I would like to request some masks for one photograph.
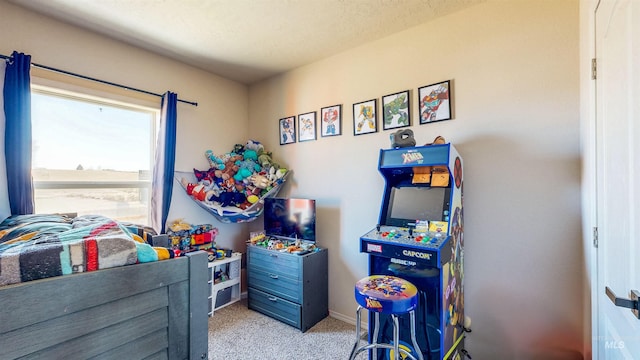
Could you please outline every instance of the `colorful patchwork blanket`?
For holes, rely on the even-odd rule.
[[[143,262],[155,261],[170,257],[166,255],[167,249],[154,248],[144,242],[141,237],[133,233],[123,224],[103,216],[90,215],[71,218],[61,215],[14,215],[0,223],[0,286],[51,277],[128,265]]]

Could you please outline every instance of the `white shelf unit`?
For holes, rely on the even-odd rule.
[[[241,296],[241,265],[242,253],[233,253],[231,257],[227,257],[223,259],[212,261],[208,263],[208,281],[209,287],[208,308],[208,314],[211,318],[215,311],[236,302],[240,300]],[[220,270],[228,279],[215,283],[215,273]]]

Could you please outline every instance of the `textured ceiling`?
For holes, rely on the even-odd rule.
[[[8,0],[13,3],[31,10],[178,60],[233,80],[249,84],[335,54],[363,43],[378,39],[478,3],[485,0]]]

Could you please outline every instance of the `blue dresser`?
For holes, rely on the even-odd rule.
[[[256,246],[247,246],[248,307],[254,310],[297,328],[304,332],[328,315],[328,258],[326,249],[302,255],[293,254],[271,250]]]

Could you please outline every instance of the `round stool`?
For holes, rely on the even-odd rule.
[[[415,310],[418,304],[418,292],[416,287],[411,283],[399,277],[383,275],[371,275],[358,281],[355,286],[355,298],[358,304],[356,315],[356,341],[351,352],[350,360],[354,359],[359,353],[365,350],[374,350],[372,359],[377,360],[377,348],[392,349],[395,360],[400,360],[400,353],[414,360],[424,360],[416,340],[415,331]],[[399,324],[398,315],[408,314],[410,315],[410,334],[416,356],[399,346]],[[361,335],[361,311],[363,307],[374,314],[374,330],[371,342],[359,346]],[[393,344],[383,343],[378,343],[378,335],[380,322],[379,317],[380,313],[390,315],[393,322]]]

